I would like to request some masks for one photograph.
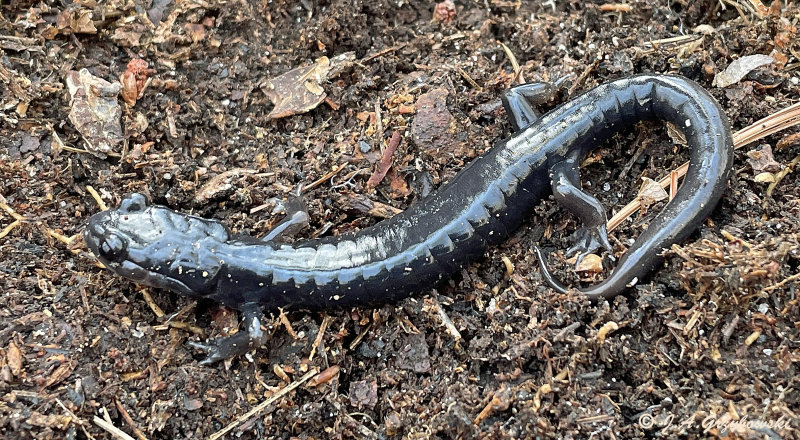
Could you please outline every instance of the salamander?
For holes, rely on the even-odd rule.
[[[386,303],[429,289],[470,262],[480,258],[488,247],[504,241],[531,213],[538,202],[552,194],[557,202],[578,217],[583,226],[576,232],[577,242],[568,253],[583,256],[602,249],[611,250],[606,231],[606,212],[597,200],[581,189],[579,165],[586,155],[611,135],[639,121],[658,119],[670,122],[684,131],[691,161],[681,188],[625,253],[606,280],[579,290],[592,299],[613,297],[639,281],[659,264],[661,251],[686,238],[708,216],[724,192],[734,156],[730,123],[713,97],[698,84],[686,78],[669,75],[637,75],[600,85],[540,116],[535,108],[553,89],[548,83],[532,83],[509,88],[501,97],[515,133],[482,154],[428,196],[393,217],[353,233],[289,243],[278,241],[276,232],[263,239],[234,234],[220,222],[183,214],[162,206],[148,204],[143,194],[131,194],[122,200],[119,207],[92,215],[85,231],[86,244],[108,269],[137,283],[175,291],[193,298],[208,298],[242,311],[246,331],[206,344],[194,344],[209,353],[203,364],[240,354],[264,342],[265,337],[261,329],[262,308],[290,307],[316,310]],[[543,278],[558,291],[567,291],[548,271],[541,251],[537,248]]]

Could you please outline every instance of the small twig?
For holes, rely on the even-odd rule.
[[[671,45],[678,46],[683,44],[693,42],[703,37],[701,35],[693,34],[679,36],[655,40],[651,40],[643,44],[645,47],[648,46],[651,48],[660,48],[663,46],[667,46]]]
[[[306,192],[320,185],[329,179],[337,174],[347,166],[347,163],[345,163],[340,165],[330,172],[321,177],[317,180],[310,184],[302,188],[302,192]]]
[[[788,277],[781,281],[771,286],[765,287],[767,288],[762,289],[762,293],[768,292],[769,291],[774,290],[783,286],[786,284],[797,280],[800,279],[800,272]]]
[[[332,320],[332,318],[326,314],[324,314],[323,319],[318,332],[315,338],[309,357],[309,362],[312,361],[316,351],[319,346],[322,342],[327,327]]]
[[[588,76],[599,64],[602,58],[600,55],[592,64],[588,65],[568,90],[568,93],[570,96],[574,94],[577,89],[582,85]]]
[[[435,299],[430,299],[438,316],[442,321],[445,327],[450,334],[457,342],[461,340],[462,336],[455,326],[452,321],[443,309],[439,301]]]
[[[222,437],[233,429],[251,418],[262,411],[268,406],[303,384],[316,374],[318,370],[313,368],[298,380],[290,384],[283,388],[274,395],[262,402],[221,430],[213,434],[209,438],[209,440],[216,440]]]
[[[128,425],[133,431],[136,436],[139,440],[148,440],[146,436],[142,432],[136,425],[131,417],[119,400],[120,399],[114,398],[115,405],[125,421]]]
[[[76,422],[81,428],[81,429],[89,440],[96,440],[86,429],[87,422],[86,422],[80,418],[70,410],[66,407],[60,399],[56,398],[55,400],[62,408],[65,411],[72,417],[72,421]]]
[[[161,324],[152,326],[152,329],[158,331],[164,330],[168,330],[172,328],[183,330],[190,332],[202,338],[205,336],[205,331],[200,327],[192,325],[184,321],[168,321],[164,324]]]
[[[85,149],[82,149],[73,147],[66,145],[62,145],[61,148],[67,151],[75,152],[78,153],[82,153],[91,154],[91,152]],[[113,154],[107,154],[111,156]]]
[[[114,437],[123,440],[137,440],[132,437],[123,431],[116,427],[111,423],[97,416],[93,416],[93,421],[96,425],[103,429]]]
[[[19,220],[15,220],[0,231],[0,238],[2,238],[9,234],[13,229],[21,225],[23,223]]]
[[[78,236],[77,234],[70,237],[68,237],[53,230],[45,227],[46,234],[55,239],[63,243],[68,247],[72,245],[74,241]],[[76,254],[79,252],[76,250],[72,250],[73,253]]]
[[[15,220],[0,231],[0,238],[2,238],[9,234],[13,229],[21,225],[24,219],[24,217],[13,210],[10,206],[6,204],[3,198],[0,202],[0,209],[4,210],[10,216],[15,219]]]
[[[491,394],[491,398],[486,405],[473,421],[474,425],[478,425],[481,423],[495,411],[503,411],[507,409],[513,399],[513,394],[511,394],[511,389],[504,382],[499,389]]]
[[[16,220],[21,221],[25,220],[23,216],[15,212],[9,205],[4,202],[0,202],[0,208],[6,212],[9,215]]]
[[[630,5],[619,3],[612,3],[610,4],[603,4],[599,6],[599,10],[603,12],[624,12],[628,13],[632,11],[632,7]]]
[[[360,61],[362,64],[370,61],[374,59],[405,47],[409,43],[402,43],[380,51],[374,54],[367,56]]]
[[[474,89],[478,90],[482,90],[482,87],[463,70],[460,66],[456,66],[457,71]]]
[[[766,196],[762,206],[766,208],[768,202],[772,197],[774,190],[780,182],[784,179],[786,175],[793,172],[794,168],[800,161],[800,153],[783,169],[779,172],[775,174],[775,180],[770,183],[766,191]]]
[[[367,182],[367,188],[374,188],[382,181],[392,164],[394,153],[399,145],[402,138],[402,132],[398,130],[394,131],[390,140],[375,170]]]
[[[381,112],[381,101],[379,97],[374,104],[375,115],[377,127],[376,138],[380,144],[383,137],[383,133],[384,129],[383,124]]]
[[[148,289],[144,287],[141,291],[146,303],[151,309],[158,318],[162,318],[165,314],[163,310],[157,305],[150,294]]]
[[[101,197],[93,187],[87,184],[86,189],[88,193],[92,196],[99,207],[102,211],[106,211],[108,208],[104,201],[103,201]]]
[[[373,323],[371,322],[367,324],[360,334],[351,342],[349,347],[351,351],[358,347],[358,346],[363,339],[372,327]]]
[[[298,339],[298,336],[288,319],[283,309],[281,307],[279,310],[279,319],[281,323],[285,328],[289,334],[293,339]]]
[[[800,102],[786,108],[766,117],[743,129],[736,132],[733,136],[734,148],[738,149],[769,135],[796,125],[800,125]],[[641,200],[635,199],[625,206],[607,222],[607,230],[611,231],[621,224],[625,219],[641,208]],[[673,180],[684,176],[688,170],[689,162],[670,172],[670,175],[658,181],[662,188],[666,188],[670,186]],[[800,161],[800,156],[794,159]]]
[[[503,42],[498,43],[501,45],[504,51],[509,59],[511,63],[515,73],[513,82],[517,82],[521,84],[525,83],[524,75],[521,70],[518,62],[515,56],[511,50]]]

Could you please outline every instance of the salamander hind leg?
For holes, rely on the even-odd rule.
[[[502,102],[512,124],[514,131],[518,131],[536,121],[542,115],[535,107],[546,103],[554,97],[558,90],[558,84],[554,84],[545,82],[535,82],[514,86],[502,93]]]
[[[266,342],[266,336],[261,328],[261,322],[263,318],[263,314],[260,308],[257,304],[245,304],[242,308],[243,321],[245,329],[229,337],[219,338],[212,342],[207,344],[192,341],[187,344],[193,347],[199,349],[207,353],[207,357],[200,362],[201,365],[208,365],[229,358],[242,355],[253,349],[262,345]]]
[[[580,219],[582,226],[575,234],[575,244],[565,253],[569,257],[577,254],[576,267],[584,257],[601,249],[611,252],[611,246],[608,239],[606,225],[606,214],[604,209],[596,198],[582,190],[580,186],[579,161],[575,158],[569,158],[553,165],[550,169],[552,190],[557,203],[575,215]]]

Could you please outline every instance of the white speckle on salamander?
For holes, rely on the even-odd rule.
[[[183,269],[182,266],[178,266],[178,273],[179,275],[183,273]]]
[[[690,119],[686,119],[685,124],[687,128],[690,127],[691,127],[691,123]]]
[[[407,272],[411,272],[413,269],[410,267],[406,267],[403,269]]]
[[[260,287],[263,287],[264,285],[263,281],[262,283],[261,281],[259,284]]]
[[[331,298],[334,299],[332,300],[339,301],[340,297],[339,295],[335,295]]]
[[[208,277],[209,273],[207,271],[203,271],[202,274],[203,278],[204,278]]]
[[[626,287],[630,288],[634,286],[638,283],[638,277],[634,277],[626,286]]]

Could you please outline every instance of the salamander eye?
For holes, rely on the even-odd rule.
[[[116,234],[111,233],[103,238],[98,249],[101,257],[109,261],[118,261],[125,257],[127,252],[127,243],[124,238]]]
[[[125,214],[131,214],[136,213],[143,212],[146,207],[146,198],[142,194],[134,193],[127,196],[122,200],[120,204],[119,211]]]

